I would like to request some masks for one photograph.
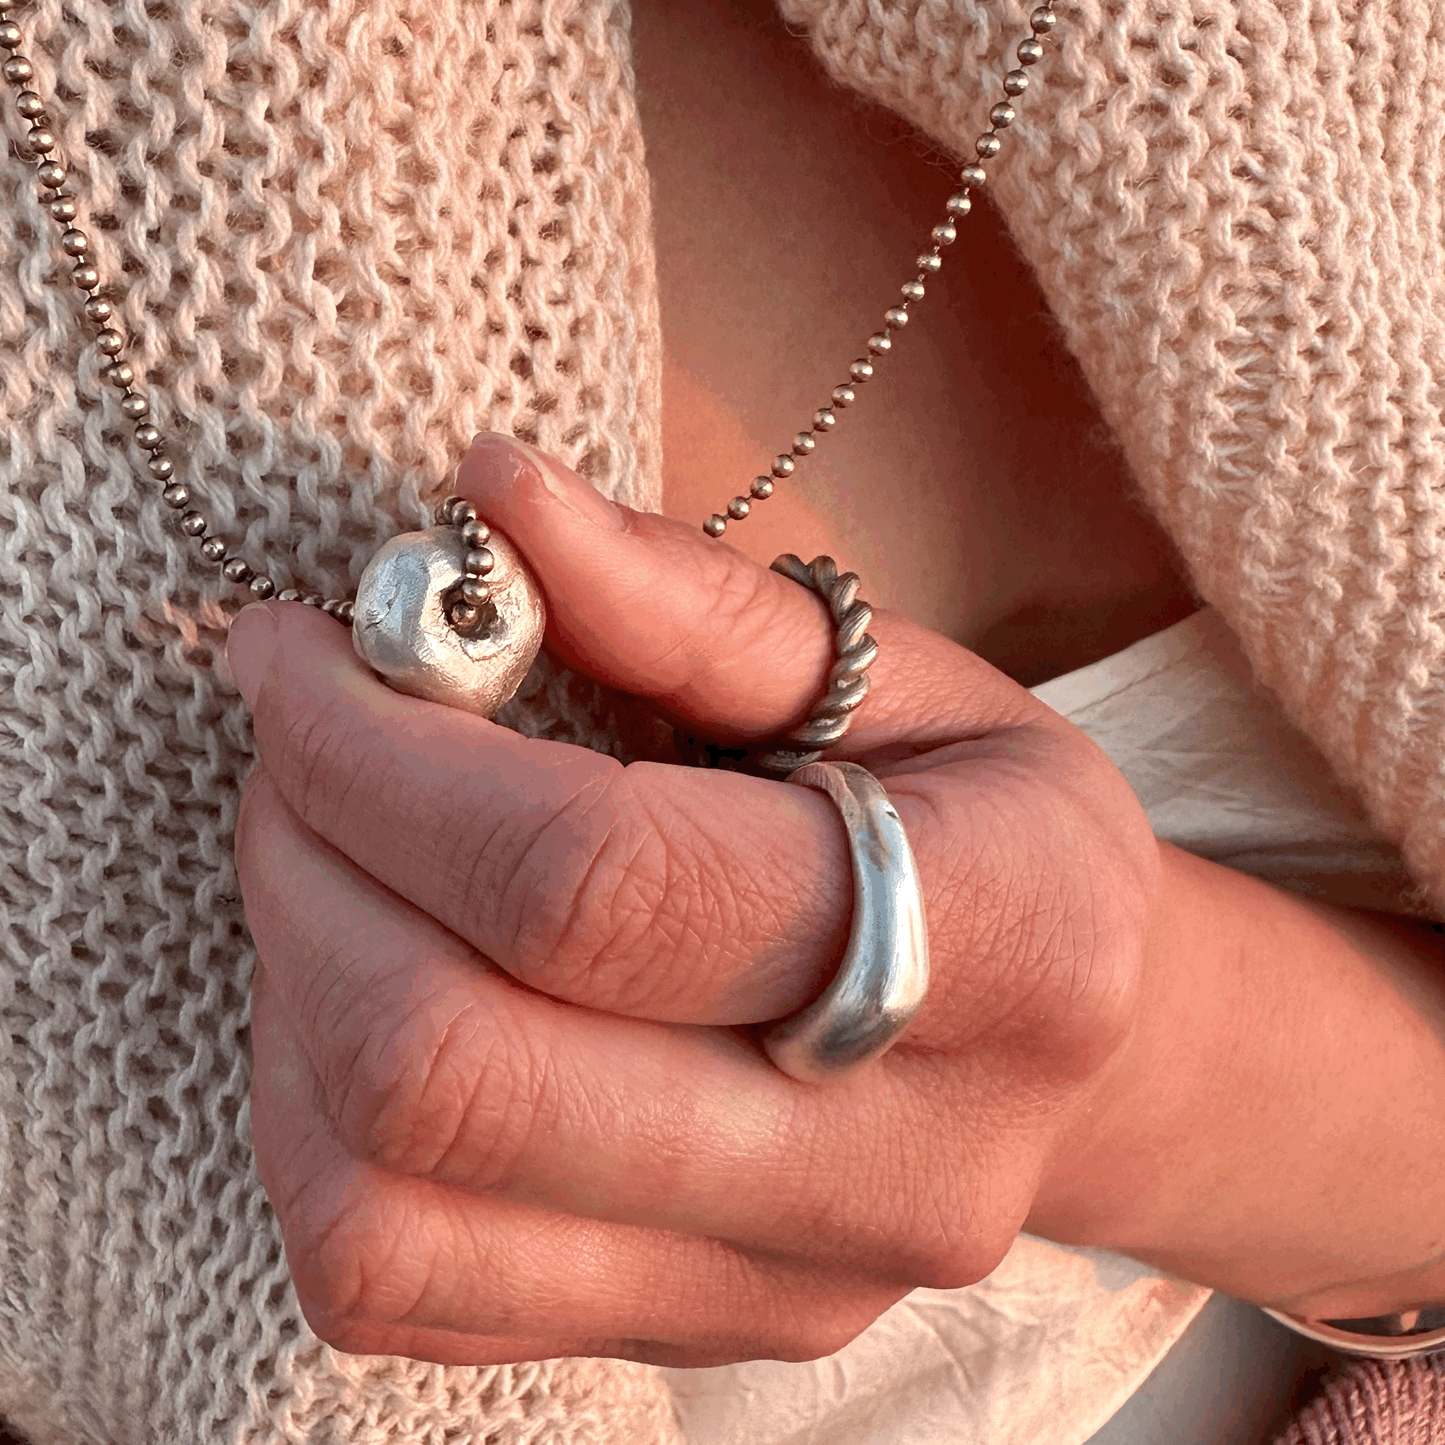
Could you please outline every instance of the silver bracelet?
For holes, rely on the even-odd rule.
[[[1308,1319],[1261,1306],[1266,1314],[1291,1331],[1346,1354],[1377,1359],[1400,1359],[1445,1351],[1445,1306],[1435,1305],[1400,1313],[1352,1319],[1324,1320]]]

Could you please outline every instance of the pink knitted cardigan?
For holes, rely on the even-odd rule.
[[[1428,0],[1059,0],[1044,84],[1029,93],[990,187],[1125,450],[1144,496],[1182,551],[1200,591],[1237,633],[1255,672],[1365,801],[1377,826],[1398,843],[1421,888],[1421,912],[1445,909],[1445,399],[1445,13]],[[896,110],[959,154],[969,154],[1025,22],[1025,6],[963,0],[783,0],[784,13],[809,29],[818,53],[836,78]]]
[[[671,1445],[678,1429],[661,1383],[644,1367],[592,1360],[472,1370],[335,1355],[305,1328],[249,1148],[247,1006],[251,961],[228,844],[252,744],[220,647],[228,614],[153,492],[138,491],[32,182],[10,163],[0,167],[0,804],[0,1181],[0,1408],[41,1445],[158,1441],[375,1445],[481,1436],[510,1445]],[[35,0],[22,13],[65,154],[82,160],[93,244],[139,369],[218,527],[293,586],[343,588],[382,538],[408,524],[476,429],[507,429],[565,457],[614,498],[655,506],[660,476],[659,342],[647,186],[622,0]],[[991,188],[1125,447],[1141,489],[1258,673],[1405,852],[1426,912],[1445,909],[1445,591],[1440,534],[1445,304],[1445,8],[1422,0],[1061,0],[1056,43]],[[1027,16],[1019,0],[784,0],[833,74],[968,155]],[[1353,1366],[1297,1424],[1288,1442],[1433,1439],[1443,1419],[1434,1365]],[[524,730],[626,750],[606,697],[577,680],[540,672],[512,718]]]
[[[1419,912],[1439,918],[1445,908],[1445,538],[1445,9],[1426,0],[1062,0],[1046,83],[1032,93],[992,190],[1125,450],[1147,501],[1178,545],[1202,594],[1236,631],[1255,672],[1362,798],[1378,827],[1397,842],[1420,887]],[[836,78],[901,113],[959,154],[969,154],[1025,10],[958,0],[782,0]],[[1288,1430],[1280,1445],[1420,1445],[1445,1440],[1445,1362],[1350,1364]]]
[[[1397,1445],[1438,1445],[1445,1437],[1445,1358],[1430,1358],[1387,1363],[1371,1361],[1350,1366],[1328,1382],[1279,1439],[1277,1445]]]

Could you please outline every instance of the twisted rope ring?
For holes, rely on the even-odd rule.
[[[816,593],[827,605],[835,628],[834,659],[821,696],[804,724],[758,748],[721,746],[675,730],[676,745],[683,760],[695,766],[710,767],[780,778],[817,759],[846,733],[854,713],[869,690],[868,670],[878,654],[877,642],[866,632],[872,618],[872,607],[857,596],[860,583],[856,572],[839,573],[834,559],[823,555],[806,564],[793,554],[784,554],[773,562],[771,569]]]

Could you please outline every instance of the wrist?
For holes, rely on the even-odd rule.
[[[1445,1297],[1445,1010],[1445,974],[1439,937],[1401,921],[1331,907],[1284,892],[1161,843],[1160,888],[1145,942],[1140,1001],[1132,1031],[1047,1168],[1026,1228],[1065,1242],[1109,1247],[1245,1299],[1314,1317],[1335,1318],[1387,1313]]]

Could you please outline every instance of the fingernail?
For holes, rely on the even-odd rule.
[[[542,451],[515,438],[492,432],[483,432],[474,437],[467,459],[476,458],[481,463],[474,475],[486,492],[526,479],[539,482],[547,493],[590,525],[612,531],[621,531],[626,526],[622,512],[586,481]]]
[[[226,649],[228,661],[237,686],[248,706],[254,711],[262,680],[269,666],[277,638],[277,625],[274,613],[265,603],[257,602],[244,607],[229,628]]]
[[[590,525],[604,530],[623,531],[625,524],[623,512],[588,482],[535,448],[526,447],[526,452],[536,463],[544,486],[551,495],[575,515]]]
[[[475,434],[469,446],[469,451],[484,450],[491,447],[504,448],[516,445],[515,439],[505,434],[489,430],[485,430]]]

